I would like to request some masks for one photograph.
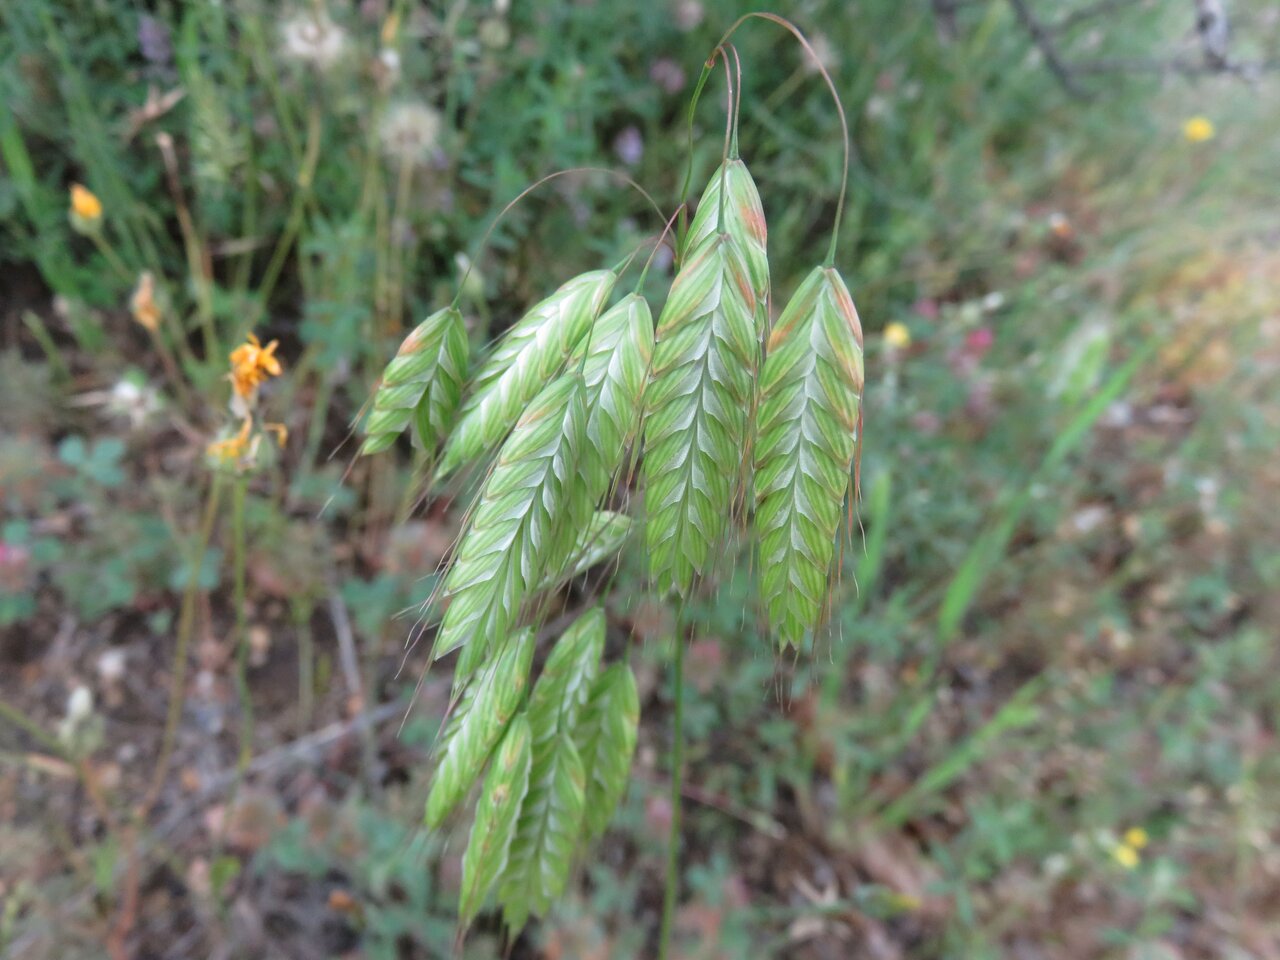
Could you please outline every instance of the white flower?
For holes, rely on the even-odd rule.
[[[76,724],[90,716],[93,711],[93,694],[87,686],[80,685],[73,690],[68,699],[66,711],[66,718],[72,725]]]
[[[330,67],[340,59],[344,52],[347,44],[345,31],[331,20],[326,12],[309,10],[299,12],[285,21],[281,27],[282,53],[287,58],[313,65],[321,69]]]
[[[438,142],[441,129],[441,116],[434,108],[419,102],[405,102],[390,106],[383,118],[378,132],[384,152],[390,157],[405,162],[421,162],[426,160]]]
[[[113,414],[127,418],[134,429],[142,427],[161,407],[160,396],[155,388],[130,376],[126,376],[115,384],[108,395],[105,404],[106,408]]]
[[[103,652],[98,658],[97,665],[99,676],[105,684],[112,685],[120,681],[124,677],[126,666],[126,654],[122,649],[112,648]]]

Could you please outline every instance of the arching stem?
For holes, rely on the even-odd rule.
[[[833,266],[846,197],[851,149],[847,118],[843,105],[829,72],[804,35],[793,23],[782,17],[768,12],[753,12],[742,16],[724,33],[715,50],[720,51],[738,28],[749,19],[757,18],[775,23],[792,34],[807,52],[826,83],[836,108],[842,130],[843,152],[842,177],[830,243],[824,266]],[[714,60],[710,60],[704,68],[704,76],[695,92],[694,104]],[[690,125],[690,143],[692,143],[692,109],[691,105]]]
[[[467,280],[476,262],[486,247],[494,229],[507,213],[529,194],[545,184],[562,176],[579,173],[601,173],[621,180],[641,194],[657,213],[660,220],[664,220],[665,216],[659,206],[650,194],[632,178],[618,171],[602,167],[583,166],[557,171],[543,177],[527,187],[508,203],[491,222],[470,260],[457,286],[457,291],[452,306],[457,308],[461,300]]]

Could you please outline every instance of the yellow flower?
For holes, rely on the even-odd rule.
[[[72,214],[91,224],[102,217],[103,209],[101,202],[94,193],[79,183],[74,183],[70,189],[70,201]]]
[[[1140,862],[1140,854],[1136,849],[1126,843],[1116,845],[1111,852],[1112,858],[1122,867],[1128,870],[1136,869]]]
[[[226,466],[237,464],[242,461],[251,450],[252,446],[250,436],[252,421],[251,417],[245,417],[240,429],[236,434],[217,441],[211,442],[206,448],[206,453],[217,465]]]
[[[154,295],[155,287],[153,275],[148,271],[144,271],[140,276],[136,287],[130,299],[130,307],[132,315],[136,322],[148,330],[153,332],[157,330],[161,319],[161,312]]]
[[[907,327],[899,322],[893,322],[886,327],[883,333],[885,344],[892,349],[903,349],[909,346],[912,341],[911,335]]]
[[[249,333],[245,342],[230,353],[231,371],[229,375],[235,393],[239,398],[248,399],[254,395],[259,385],[269,377],[280,375],[282,369],[279,361],[274,355],[279,341],[273,340],[264,347],[253,333]]]
[[[1203,116],[1197,116],[1187,119],[1183,125],[1183,133],[1186,140],[1191,143],[1201,143],[1212,139],[1215,135],[1215,128],[1213,123],[1207,118]]]
[[[1129,828],[1124,834],[1123,839],[1124,844],[1136,850],[1142,850],[1149,844],[1149,837],[1145,829],[1138,827]]]
[[[400,15],[396,12],[392,12],[386,19],[382,25],[380,38],[383,46],[390,46],[394,43],[398,33],[400,21]]]

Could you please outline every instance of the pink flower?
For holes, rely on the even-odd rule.
[[[982,326],[971,331],[965,336],[964,351],[975,358],[981,358],[992,346],[994,342],[994,333],[990,327]]]

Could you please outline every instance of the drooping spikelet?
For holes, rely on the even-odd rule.
[[[695,578],[706,572],[737,505],[744,457],[749,456],[755,380],[768,284],[764,219],[755,190],[740,160],[724,169],[726,202],[720,207],[719,171],[706,191],[687,244],[688,256],[676,278],[658,323],[653,366],[647,398],[645,477],[646,531],[652,574],[660,589],[672,589],[687,596]],[[705,223],[720,228],[702,237]]]
[[[561,894],[568,879],[585,812],[586,772],[574,740],[578,719],[591,694],[605,642],[604,612],[597,607],[573,623],[557,641],[532,692],[528,713],[534,747],[529,782],[499,893],[508,925],[515,930],[523,926],[530,913],[541,916]]]
[[[743,161],[739,158],[731,158],[723,166],[725,193],[725,230],[733,236],[745,261],[757,302],[756,320],[762,343],[767,323],[770,283],[767,253],[767,227],[758,190]],[[721,191],[721,171],[717,170],[703,193],[685,239],[684,249],[691,255],[710,241],[717,232]]]
[[[436,640],[435,657],[465,646],[454,675],[461,680],[467,677],[483,662],[491,639],[505,637],[515,623],[521,604],[540,584],[549,569],[561,569],[590,516],[591,507],[582,473],[582,451],[587,437],[583,382],[574,370],[554,380],[533,399],[499,452],[443,584],[443,597],[447,606]]]
[[[441,477],[493,449],[514,425],[525,407],[559,369],[576,345],[582,340],[603,307],[617,276],[607,269],[585,273],[565,283],[556,292],[533,307],[502,338],[475,377],[458,422],[446,446],[439,469]]]
[[[815,268],[799,287],[771,332],[760,384],[755,483],[761,590],[769,621],[781,647],[801,645],[807,633],[819,625],[826,599],[834,548],[856,448],[864,370],[861,327],[853,301],[840,275],[831,267]]]
[[[625,297],[596,320],[588,336],[579,345],[572,362],[585,356],[582,369],[585,385],[588,416],[587,432],[590,439],[587,472],[590,483],[590,497],[594,503],[606,493],[609,482],[622,466],[622,462],[638,431],[642,397],[647,384],[654,339],[653,318],[647,303],[640,295],[633,293]]]
[[[361,448],[362,455],[376,453],[389,447],[412,420],[415,424],[419,442],[430,448],[438,444],[449,427],[460,400],[467,365],[469,348],[463,316],[456,308],[447,307],[431,315],[409,334],[385,370],[374,400],[373,410],[364,426],[366,438]]]
[[[521,809],[528,787],[532,753],[532,738],[528,720],[522,712],[513,719],[495,753],[476,809],[476,813],[462,865],[463,875],[458,914],[463,925],[468,924],[480,910],[486,896],[506,870],[511,842],[515,836]]]
[[[469,690],[462,695],[451,716],[442,742],[441,753],[426,804],[425,821],[429,827],[437,827],[464,796],[481,772],[520,704],[527,686],[536,642],[532,631],[525,629],[512,636],[503,635],[495,656],[482,673],[472,679]]]

